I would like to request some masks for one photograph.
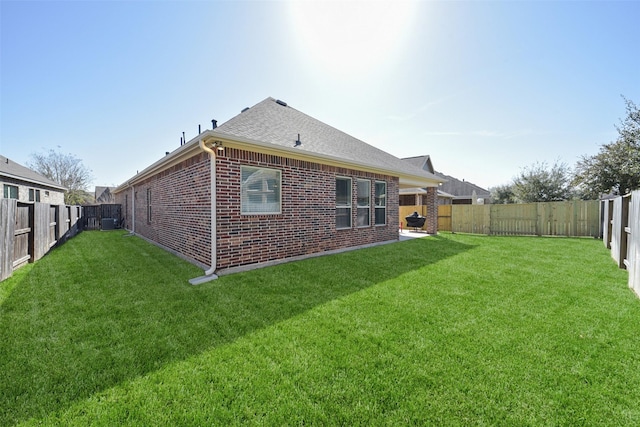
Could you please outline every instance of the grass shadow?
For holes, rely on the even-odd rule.
[[[82,399],[125,381],[150,373],[166,365],[233,341],[249,333],[298,315],[312,308],[468,250],[473,246],[440,237],[418,239],[301,261],[222,277],[215,281],[196,287],[189,286],[187,280],[202,273],[198,268],[136,237],[123,238],[121,231],[109,232],[85,232],[12,279],[5,287],[10,290],[0,307],[0,395],[4,397],[0,413],[0,425],[11,425],[59,411]]]

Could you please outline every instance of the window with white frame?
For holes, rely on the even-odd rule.
[[[20,198],[18,196],[18,187],[13,185],[5,184],[4,185],[4,198],[16,199]]]
[[[241,166],[241,214],[281,214],[281,170],[245,166]]]
[[[367,180],[359,179],[357,181],[357,227],[365,227],[370,226],[371,186],[371,181]]]
[[[345,229],[351,227],[352,197],[351,178],[336,177],[336,229]]]
[[[386,225],[386,182],[376,181],[375,184],[375,225]]]
[[[147,218],[147,223],[151,223],[152,219],[152,214],[151,195],[151,190],[149,187],[146,191],[146,198]]]

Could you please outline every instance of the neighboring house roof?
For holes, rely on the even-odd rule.
[[[440,172],[435,172],[436,175],[446,180],[440,188],[443,191],[454,195],[456,199],[473,197],[474,191],[477,198],[488,198],[491,196],[489,191],[470,182],[456,179],[456,178],[446,175]]]
[[[422,188],[404,188],[399,190],[399,194],[402,195],[428,194],[427,193],[426,189]],[[437,197],[444,198],[455,198],[455,196],[445,192],[438,189],[437,192]]]
[[[169,166],[186,157],[192,150],[197,149],[200,141],[208,143],[222,143],[224,147],[237,148],[295,158],[343,167],[369,171],[398,177],[400,187],[437,187],[443,180],[434,174],[406,164],[398,158],[349,135],[301,112],[274,98],[268,98],[245,110],[213,130],[207,130],[135,176],[129,183],[133,183]]]
[[[112,187],[96,186],[95,189],[95,196],[96,203],[105,203],[103,204],[113,203],[116,197],[112,193]]]
[[[443,198],[448,198],[452,199],[456,197],[455,196],[449,193],[445,192],[441,190],[438,190],[437,195],[438,197]]]
[[[424,170],[433,174],[435,174],[435,171],[429,155],[421,155],[423,156],[418,156],[406,158],[402,158],[401,160],[406,163],[418,168]]]
[[[40,174],[5,157],[0,154],[0,176],[2,176],[35,184],[52,188],[63,192],[67,190],[66,188]]]

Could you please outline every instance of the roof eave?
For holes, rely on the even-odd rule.
[[[34,179],[30,179],[25,177],[12,174],[3,172],[0,175],[0,176],[4,176],[12,179],[26,182],[40,185],[41,186],[50,188],[62,191],[69,191],[66,187],[50,183],[39,181]]]
[[[263,153],[267,154],[290,157],[302,160],[317,162],[320,160],[324,164],[340,167],[360,170],[398,177],[400,188],[423,187],[438,187],[441,183],[447,181],[434,176],[433,178],[375,166],[362,162],[347,160],[333,156],[305,151],[294,147],[287,147],[228,134],[212,130],[206,130],[177,149],[157,161],[116,188],[113,193],[122,191],[130,186],[142,181],[150,176],[169,168],[192,156],[194,151],[200,150],[199,145],[200,140],[206,143],[214,142],[221,143],[223,147],[255,151],[256,147]]]
[[[323,164],[378,173],[384,175],[397,176],[400,181],[400,186],[404,188],[413,187],[436,187],[442,182],[446,181],[436,177],[430,178],[419,175],[404,172],[372,165],[362,162],[358,162],[324,154],[305,151],[295,147],[287,147],[209,130],[200,135],[200,139],[204,139],[207,142],[220,142],[225,147],[251,150],[255,147],[259,147],[261,152],[276,155],[283,155],[298,159],[316,162],[320,159]]]

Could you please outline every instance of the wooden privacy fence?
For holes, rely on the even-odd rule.
[[[640,189],[627,195],[601,201],[602,223],[602,235],[605,246],[611,250],[611,255],[620,268],[627,268],[629,275],[629,287],[640,296]]]
[[[410,215],[417,211],[420,216],[427,216],[427,206],[421,205],[409,205],[407,206],[399,206],[399,216],[401,227],[406,227],[406,222],[405,217]],[[427,227],[425,225],[423,228]]]
[[[0,199],[0,282],[12,275],[14,270],[29,262],[34,262],[41,258],[55,245],[61,243],[81,231],[82,208],[78,206],[52,205],[41,203],[23,203],[13,199]]]
[[[498,235],[572,236],[577,237],[587,236],[592,237],[600,237],[600,222],[599,201],[586,201],[576,200],[576,201],[496,205],[440,205],[438,213],[438,231],[445,231]]]
[[[87,205],[83,206],[84,215],[84,220],[83,222],[85,230],[97,230],[118,228],[121,227],[122,218],[121,211],[121,204],[102,204],[100,205]]]

